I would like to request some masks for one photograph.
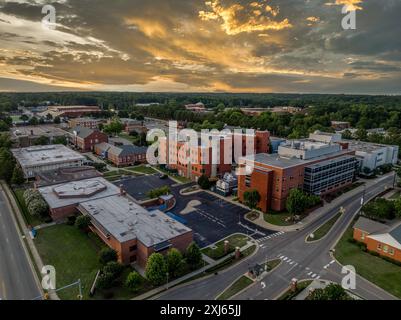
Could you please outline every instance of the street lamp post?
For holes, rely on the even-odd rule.
[[[166,272],[167,283],[166,284],[166,289],[168,289],[169,279],[169,274],[170,273]]]

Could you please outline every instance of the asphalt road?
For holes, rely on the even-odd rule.
[[[247,260],[229,269],[218,274],[196,282],[170,289],[169,291],[156,298],[163,300],[179,300],[183,299],[200,300],[207,300],[214,299],[237,278],[248,271],[249,266],[279,257],[282,261],[280,266],[241,294],[235,297],[235,299],[269,300],[278,298],[289,286],[292,279],[323,279],[330,280],[340,283],[344,275],[341,274],[341,266],[330,256],[330,251],[347,228],[361,207],[361,201],[364,191],[362,190],[356,194],[352,194],[348,197],[343,197],[326,214],[307,226],[303,230],[284,234],[278,237],[274,237],[261,243],[259,249],[256,254]],[[376,300],[394,299],[393,296],[358,276],[354,293],[365,299]],[[335,216],[341,207],[345,208],[345,213],[337,222],[325,238],[312,244],[305,242],[306,237],[321,225]],[[393,176],[384,176],[365,188],[365,200],[384,191],[386,187],[392,186]]]
[[[8,201],[1,189],[0,192],[0,300],[26,300],[35,298],[41,295],[34,277],[33,271],[30,265],[22,244],[22,240],[21,236],[17,230],[13,218],[12,213],[6,201]]]

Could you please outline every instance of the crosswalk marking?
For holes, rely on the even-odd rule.
[[[257,239],[256,242],[260,243],[271,239],[275,237],[277,237],[285,233],[286,232],[281,231],[264,237],[262,238]]]

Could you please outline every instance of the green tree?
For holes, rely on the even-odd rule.
[[[167,274],[168,270],[167,265],[163,256],[159,253],[153,253],[148,259],[146,267],[146,272],[145,270],[146,277],[154,286],[158,286],[161,285],[167,281]]]
[[[121,263],[114,261],[110,261],[102,268],[103,273],[108,273],[112,274],[114,278],[115,278],[119,277],[122,273],[124,269],[124,267]]]
[[[48,213],[48,209],[49,209],[47,204],[44,200],[43,198],[36,198],[32,200],[27,207],[30,214],[34,216],[38,216],[45,217]]]
[[[11,181],[12,184],[21,185],[25,182],[24,174],[22,170],[19,166],[15,166],[13,172],[12,176]]]
[[[67,145],[67,138],[65,136],[61,136],[59,137],[55,137],[52,142],[52,144],[58,144]]]
[[[117,261],[118,257],[117,252],[114,250],[110,248],[103,248],[99,253],[99,261],[102,265],[106,265],[109,262],[113,261]]]
[[[56,116],[53,121],[55,125],[56,124],[60,124],[61,122],[61,120],[59,116]]]
[[[141,290],[143,283],[143,279],[138,272],[134,271],[130,273],[129,273],[125,282],[125,286],[131,291],[133,292],[137,292]]]
[[[110,273],[101,273],[98,278],[96,283],[96,287],[100,289],[108,289],[114,286],[116,280],[114,275]]]
[[[78,216],[75,222],[75,226],[79,229],[83,231],[86,231],[88,228],[91,222],[91,218],[88,216],[80,215],[82,216]]]
[[[13,156],[9,149],[4,148],[0,148],[0,179],[3,179],[10,183],[12,177],[15,165],[15,161]]]
[[[10,127],[4,120],[0,120],[0,132],[5,132],[9,131]]]
[[[183,258],[183,256],[180,251],[174,248],[173,248],[171,249],[170,249],[166,256],[166,261],[168,269],[169,274],[170,274],[174,277],[175,277],[179,276],[182,270]]]
[[[34,116],[35,117],[30,118],[28,122],[30,126],[31,125],[37,125],[39,124],[39,120]]]
[[[103,131],[108,134],[113,134],[118,135],[124,129],[124,125],[122,123],[118,118],[114,118],[108,125],[104,126]]]
[[[399,198],[395,200],[394,205],[395,210],[395,214],[397,218],[401,218],[401,197],[399,197]]]
[[[245,205],[246,205],[252,209],[256,209],[259,202],[260,202],[261,198],[261,197],[259,193],[256,189],[252,189],[254,190],[246,191],[244,194],[244,201]]]
[[[202,262],[202,254],[200,249],[198,245],[194,242],[192,242],[188,247],[186,251],[185,256],[187,262],[191,269],[193,270],[199,267]]]
[[[305,195],[302,190],[298,189],[292,189],[290,192],[286,202],[286,207],[289,213],[293,215],[298,215],[304,213],[307,204]]]
[[[329,300],[333,301],[342,300],[352,300],[352,299],[342,287],[338,284],[329,284],[326,288],[322,289],[317,289],[312,292],[308,297],[307,299],[310,300]]]
[[[211,185],[209,178],[205,175],[201,175],[198,180],[198,184],[203,190],[207,190],[210,189]]]
[[[24,114],[20,116],[20,120],[24,121],[22,122],[27,122],[29,120],[29,116],[25,114]]]

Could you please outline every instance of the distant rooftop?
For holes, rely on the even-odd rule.
[[[388,145],[373,143],[360,141],[354,140],[343,140],[343,142],[345,142],[349,144],[349,149],[364,152],[370,153],[384,148],[393,147],[398,149],[400,147],[393,145]]]
[[[59,184],[65,182],[80,180],[92,178],[102,176],[99,172],[92,167],[83,166],[81,167],[76,167],[62,168],[54,170],[38,173],[36,185],[41,187],[44,186]]]
[[[49,137],[66,136],[68,133],[64,130],[56,126],[52,125],[39,125],[37,126],[24,126],[14,127],[10,129],[12,137],[16,137],[29,136],[35,137],[44,136]]]
[[[77,181],[39,188],[39,190],[51,209],[63,207],[76,204],[83,202],[110,196],[115,195],[120,193],[120,189],[113,184],[100,177]]]
[[[131,201],[126,197],[117,195],[81,203],[79,206],[80,211],[91,216],[95,225],[100,227],[106,235],[109,234],[116,238],[119,242],[125,242],[130,240],[137,239],[148,247],[154,246],[160,244],[185,233],[191,232],[191,229],[171,218],[159,210],[149,211]]]
[[[77,152],[70,149],[63,145],[49,145],[47,146],[35,146],[26,148],[16,149],[11,150],[13,154],[22,167],[29,167],[38,165],[43,166],[49,164],[53,164],[83,160],[85,162],[86,158]]]
[[[241,158],[251,162],[255,162],[259,163],[273,167],[284,169],[299,165],[304,165],[306,164],[324,160],[330,157],[336,157],[348,154],[350,150],[340,150],[340,151],[332,153],[328,155],[325,155],[305,160],[293,157],[291,158],[287,157],[283,157],[277,154],[269,154],[263,153],[257,154],[253,156],[248,156]],[[254,160],[251,158],[254,157]]]

